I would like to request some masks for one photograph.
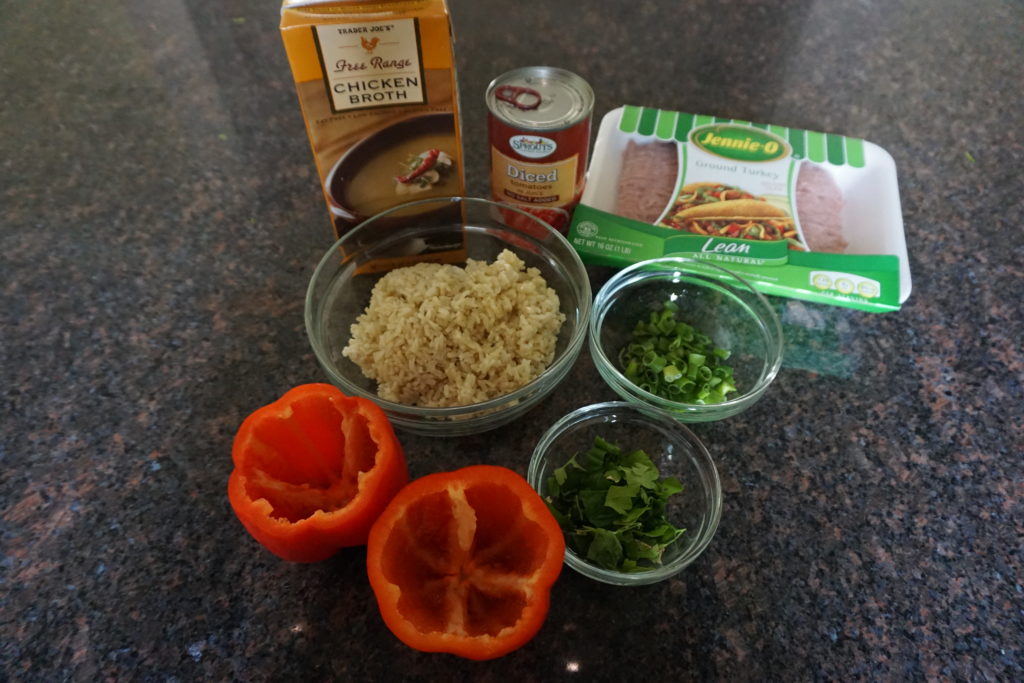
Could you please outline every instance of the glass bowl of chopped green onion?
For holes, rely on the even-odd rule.
[[[684,422],[706,422],[731,417],[748,409],[761,397],[781,369],[783,339],[780,321],[766,299],[737,274],[707,261],[681,257],[666,257],[636,263],[610,278],[596,296],[589,324],[591,356],[602,378],[625,400],[662,409]]]
[[[656,583],[676,574],[695,561],[708,546],[717,530],[722,506],[721,484],[713,460],[704,445],[687,427],[663,411],[620,401],[585,406],[565,416],[549,429],[535,447],[528,469],[528,481],[546,502],[566,535],[566,564],[587,577],[609,584],[628,586]]]

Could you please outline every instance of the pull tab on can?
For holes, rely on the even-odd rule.
[[[525,111],[533,110],[538,108],[542,101],[541,94],[532,88],[508,85],[504,85],[495,89],[495,95],[496,99],[510,104],[518,109]]]

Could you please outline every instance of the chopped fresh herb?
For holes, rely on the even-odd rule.
[[[649,571],[661,565],[664,550],[684,533],[686,529],[676,528],[666,518],[666,505],[669,497],[682,491],[684,486],[674,477],[662,477],[657,467],[643,450],[626,451],[598,436],[587,452],[574,454],[565,465],[554,470],[546,482],[545,501],[566,534],[567,544],[575,553],[602,568],[630,573]]]
[[[731,367],[722,363],[731,356],[728,350],[717,347],[710,338],[676,317],[678,306],[669,300],[660,311],[650,313],[648,319],[638,321],[629,342],[620,349],[618,359],[620,369],[626,378],[644,390],[671,401],[695,404],[712,404],[727,401],[727,394],[737,390]]]

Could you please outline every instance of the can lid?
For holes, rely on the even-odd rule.
[[[560,68],[539,66],[518,68],[502,75],[492,81],[486,92],[486,102],[489,109],[495,116],[509,125],[536,130],[556,130],[569,127],[588,117],[591,113],[594,105],[594,94],[588,83],[578,75]]]

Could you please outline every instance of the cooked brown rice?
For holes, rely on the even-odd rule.
[[[367,377],[378,382],[377,394],[387,400],[424,407],[446,407],[472,404],[507,394],[534,379],[553,361],[557,335],[566,317],[561,313],[558,296],[546,283],[537,268],[526,268],[524,262],[512,252],[504,249],[493,263],[469,259],[465,268],[449,265],[423,263],[393,270],[379,280],[372,291],[370,304],[351,327],[351,339],[342,353],[356,363]]]

